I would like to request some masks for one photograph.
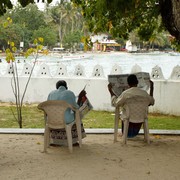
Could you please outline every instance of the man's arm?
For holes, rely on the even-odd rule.
[[[116,96],[112,89],[112,84],[110,82],[108,85],[108,89],[110,93],[111,97]]]
[[[153,81],[150,80],[150,90],[149,94],[151,97],[149,106],[152,105],[154,105],[155,100],[154,99],[153,95],[154,89],[154,85]]]
[[[150,80],[150,96],[152,96],[153,97],[154,85],[153,81]]]
[[[111,105],[114,106],[115,106],[116,100],[117,98],[115,94],[112,89],[112,84],[110,82],[108,85],[108,89],[111,96]]]
[[[112,89],[112,86],[110,82],[108,85],[108,89],[110,93],[111,97],[111,102],[112,106],[116,106],[115,107],[119,105],[120,106],[122,106],[124,103],[125,99],[123,93],[118,97],[116,96]]]
[[[68,91],[69,94],[68,97],[69,95],[68,99],[69,103],[75,108],[79,108],[79,106],[76,101],[76,97],[74,93],[75,92],[73,92],[69,90]]]
[[[85,101],[87,99],[86,94],[87,94],[85,90],[84,89],[79,93],[77,103],[79,106],[83,106],[82,105]]]

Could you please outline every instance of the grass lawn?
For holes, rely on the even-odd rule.
[[[114,128],[114,114],[113,112],[101,111],[95,111],[93,110],[83,119],[83,123],[85,128]],[[180,130],[180,116],[176,116],[157,114],[149,114],[149,129],[157,129],[176,130]],[[44,128],[44,116],[42,111],[38,110],[36,105],[28,105],[23,107],[22,113],[23,119],[23,128]],[[0,128],[19,128],[18,124],[13,115],[12,110],[16,113],[15,109],[16,110],[14,106],[0,106]]]

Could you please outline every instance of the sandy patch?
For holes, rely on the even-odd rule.
[[[170,179],[175,180],[180,178],[180,136],[151,136],[151,144],[149,145],[143,142],[143,135],[128,141],[127,146],[123,145],[120,136],[117,143],[113,143],[113,135],[89,135],[84,139],[82,148],[76,147],[73,148],[73,152],[71,155],[66,147],[50,147],[47,154],[42,152],[43,146],[43,135],[28,135],[6,134],[0,134],[0,139],[1,143],[0,148],[0,179],[5,180],[85,180],[126,180],[124,179],[133,180],[161,180],[168,180]]]

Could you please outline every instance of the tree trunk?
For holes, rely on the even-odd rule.
[[[180,42],[180,0],[160,0],[160,8],[162,19],[163,22],[165,26],[168,30],[173,37],[174,35],[179,42]]]

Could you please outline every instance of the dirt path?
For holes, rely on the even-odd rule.
[[[171,179],[174,180],[179,179],[180,175],[179,166],[180,168],[180,136],[151,136],[151,144],[149,145],[143,142],[143,136],[140,136],[132,140],[129,140],[126,146],[122,145],[122,141],[120,136],[117,143],[113,143],[113,135],[88,135],[83,141],[83,145],[81,149],[78,147],[74,147],[74,151],[71,155],[66,147],[50,147],[47,154],[42,153],[43,145],[43,135],[28,135],[6,134],[0,134],[0,139],[1,143],[0,148],[0,179],[5,180],[85,180],[118,180],[122,179],[135,180],[160,180],[158,179],[167,180]]]

